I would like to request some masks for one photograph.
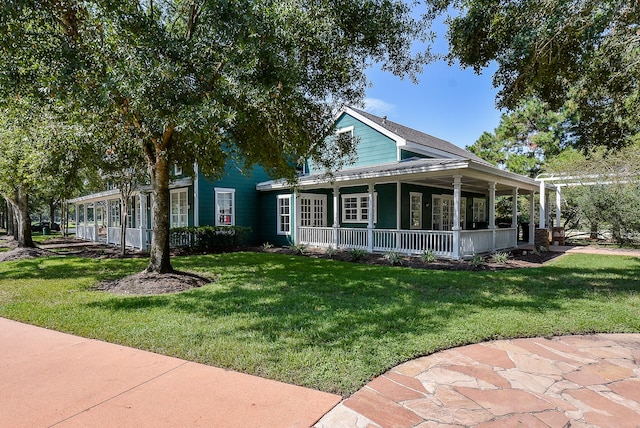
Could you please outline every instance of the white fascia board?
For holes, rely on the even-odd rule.
[[[82,203],[107,199],[112,199],[120,197],[119,189],[110,189],[112,190],[103,191],[78,197],[65,201],[68,203]],[[176,180],[170,183],[169,188],[172,189],[190,186],[194,181],[190,178],[181,178],[183,179]],[[151,186],[145,185],[139,187],[135,193],[141,194],[142,193],[146,193],[152,190]]]
[[[71,204],[78,203],[82,203],[101,200],[108,199],[113,199],[114,196],[119,198],[120,194],[119,189],[114,189],[82,196],[65,201]]]
[[[426,155],[431,156],[438,159],[466,159],[451,153],[436,149],[412,142],[404,140],[406,141],[403,145],[403,148],[410,151]]]
[[[395,141],[397,146],[403,146],[407,143],[405,139],[390,131],[367,118],[361,115],[357,112],[346,106],[343,112],[348,114],[363,123],[372,128],[391,139]]]
[[[531,178],[522,175],[507,171],[501,170],[495,167],[489,165],[485,165],[474,161],[469,161],[470,165],[470,169],[480,172],[484,174],[489,174],[517,184],[519,188],[530,190],[539,190],[539,182]]]
[[[384,171],[364,172],[357,172],[350,174],[345,174],[338,176],[328,176],[324,179],[320,177],[310,180],[299,182],[298,185],[300,188],[311,187],[322,185],[328,185],[331,183],[342,183],[354,181],[369,181],[384,178],[410,176],[418,174],[465,169],[468,167],[469,162],[465,160],[459,162],[442,164],[438,164],[419,167],[405,168]],[[275,180],[256,184],[256,190],[263,191],[286,189],[292,187],[286,180]]]

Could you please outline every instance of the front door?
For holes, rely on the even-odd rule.
[[[440,195],[442,196],[433,196],[433,207],[432,224],[433,230],[439,230],[448,231],[452,230],[454,215],[454,201],[452,196]],[[460,226],[463,230],[466,222],[466,198],[461,198],[460,215]]]
[[[299,198],[299,212],[300,226],[305,227],[326,227],[326,195],[301,194]]]

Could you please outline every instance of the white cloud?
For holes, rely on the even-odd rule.
[[[365,111],[378,116],[382,116],[387,115],[391,113],[396,109],[395,105],[391,104],[379,99],[373,98],[366,98],[364,101]]]

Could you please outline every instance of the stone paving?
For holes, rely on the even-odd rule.
[[[316,424],[315,428],[442,427],[573,427],[640,427],[640,334],[600,334],[585,336],[504,340],[471,345],[448,350],[402,364],[372,381],[362,389],[338,405]]]

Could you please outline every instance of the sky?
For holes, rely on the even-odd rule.
[[[366,92],[365,110],[377,116],[386,116],[390,120],[448,141],[462,148],[473,144],[485,131],[492,132],[499,124],[501,113],[495,106],[496,95],[498,91],[492,84],[493,67],[486,70],[479,76],[471,69],[462,70],[457,64],[450,66],[442,60],[425,66],[422,74],[418,76],[419,84],[415,84],[409,79],[401,79],[388,72],[383,72],[376,68],[368,69],[367,76],[373,85]],[[447,53],[447,43],[442,36],[445,29],[444,25],[438,25],[433,27],[439,36],[435,41],[433,52]]]

